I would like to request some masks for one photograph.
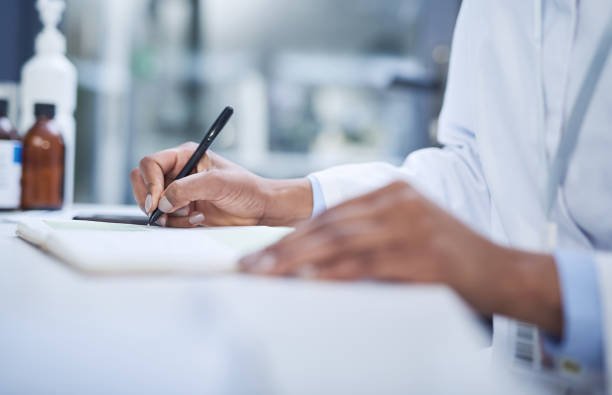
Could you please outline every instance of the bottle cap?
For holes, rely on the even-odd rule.
[[[43,30],[37,35],[35,47],[37,53],[58,53],[65,54],[66,50],[66,39],[57,28],[62,18],[62,15],[65,9],[65,0],[37,0],[37,8],[39,13],[40,19],[43,24]]]
[[[56,109],[54,104],[44,103],[37,103],[36,102],[34,111],[35,117],[37,117],[44,116],[50,119],[52,119],[55,117],[55,113]]]
[[[0,99],[0,118],[2,118],[7,117],[8,113],[8,100],[4,99]]]

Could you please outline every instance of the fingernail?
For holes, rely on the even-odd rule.
[[[145,201],[145,211],[148,215],[149,214],[151,209],[152,203],[152,196],[151,194],[147,194]]]
[[[263,255],[260,259],[256,261],[252,267],[253,272],[261,273],[265,273],[271,271],[275,267],[277,262],[276,257],[272,254],[268,253]]]
[[[173,206],[165,196],[161,198],[160,202],[159,200],[158,208],[163,212],[168,212],[172,210],[173,208]]]
[[[189,215],[189,207],[184,207],[174,212],[172,215],[176,217],[185,217]]]
[[[163,215],[155,222],[160,226],[165,227],[167,220],[166,216],[164,215]]]
[[[256,258],[258,254],[250,254],[241,258],[239,262],[239,265],[242,270],[247,272],[251,270],[257,260],[257,258]]]
[[[315,269],[313,265],[305,265],[303,266],[297,270],[296,276],[299,277],[306,279],[312,279],[316,278],[317,274],[317,270]]]
[[[203,223],[205,219],[205,216],[201,213],[193,213],[189,218],[189,223],[193,225],[198,225]]]

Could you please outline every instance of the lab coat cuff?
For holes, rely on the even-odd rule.
[[[573,251],[558,251],[555,255],[561,290],[564,321],[564,337],[560,340],[544,335],[544,350],[557,361],[572,361],[587,369],[599,371],[603,371],[603,327],[601,298],[594,257],[589,253]]]
[[[326,207],[324,197],[321,186],[317,178],[313,175],[309,175],[308,178],[311,184],[313,195],[313,208],[311,218],[313,218],[317,216],[321,213],[326,210]]]

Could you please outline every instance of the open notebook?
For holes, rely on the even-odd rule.
[[[292,228],[246,227],[172,229],[134,225],[102,223],[85,221],[29,219],[18,223],[17,232],[18,236],[50,253],[71,266],[87,272],[107,274],[138,273],[194,273],[213,274],[234,271],[241,256],[269,245],[291,232]]]

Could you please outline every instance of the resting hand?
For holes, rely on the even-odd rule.
[[[320,279],[376,279],[394,281],[441,282],[448,276],[447,266],[449,261],[470,260],[469,253],[486,251],[487,243],[452,217],[421,196],[416,190],[404,183],[397,183],[345,203],[329,210],[263,252],[243,260],[245,268],[273,275],[291,275],[308,274]],[[259,267],[263,263],[269,263],[273,260],[275,264],[269,267]],[[473,245],[471,249],[463,249],[464,245]]]
[[[288,276],[304,276],[330,280],[347,280],[370,279],[399,282],[442,283],[452,287],[483,314],[500,313],[537,323],[552,333],[559,333],[561,326],[560,292],[553,259],[549,256],[513,250],[496,245],[476,233],[421,195],[408,184],[398,182],[338,206],[329,210],[267,249],[244,258],[241,263],[244,271],[262,274]]]

